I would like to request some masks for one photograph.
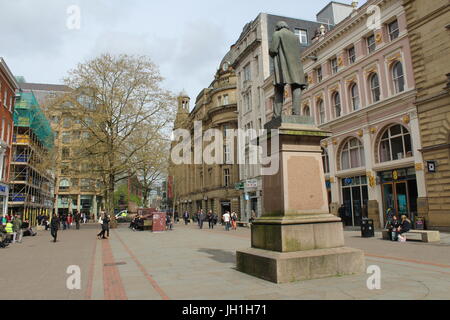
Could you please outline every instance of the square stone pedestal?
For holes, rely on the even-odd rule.
[[[345,247],[342,220],[330,214],[327,196],[320,143],[329,134],[318,129],[310,120],[295,116],[274,119],[266,125],[266,129],[275,129],[267,137],[266,151],[279,170],[263,175],[263,194],[264,214],[252,224],[252,248],[237,252],[237,270],[276,283],[282,283],[319,278],[364,273],[365,266],[364,253],[360,250]]]
[[[365,272],[365,264],[363,251],[345,247],[338,248],[291,252],[284,253],[252,248],[237,252],[237,269],[242,272],[269,281],[280,284],[305,280],[316,279],[344,275],[359,274]]]

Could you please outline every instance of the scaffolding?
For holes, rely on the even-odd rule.
[[[14,116],[13,149],[11,164],[10,191],[8,205],[10,214],[19,214],[25,220],[29,220],[31,226],[36,226],[38,215],[50,215],[53,204],[53,189],[54,181],[48,160],[48,155],[53,147],[54,139],[54,135],[51,129],[50,124],[40,108],[35,96],[32,92],[20,92],[20,95],[15,105]]]

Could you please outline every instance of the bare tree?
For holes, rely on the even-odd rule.
[[[105,54],[80,65],[71,71],[65,81],[67,85],[71,87],[81,108],[81,112],[77,113],[88,134],[84,135],[80,149],[79,156],[90,163],[90,169],[100,177],[103,182],[106,210],[111,213],[114,208],[114,193],[115,185],[120,181],[129,177],[136,172],[136,163],[135,159],[140,151],[158,143],[160,136],[159,132],[167,127],[172,120],[175,108],[175,100],[172,94],[161,87],[162,78],[157,67],[148,57],[123,55],[115,56]]]

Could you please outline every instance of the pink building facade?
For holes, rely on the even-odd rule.
[[[404,9],[399,1],[387,0],[371,0],[355,11],[331,31],[316,38],[301,56],[309,86],[303,93],[301,111],[302,115],[313,117],[316,124],[322,129],[332,133],[331,137],[322,141],[323,155],[330,209],[337,215],[342,204],[341,216],[346,226],[360,226],[362,218],[367,217],[374,220],[377,228],[386,223],[386,213],[391,210],[400,215],[405,214],[414,219],[425,214],[426,207],[421,200],[426,198],[424,163],[421,153],[421,142],[416,108],[414,104],[416,92]],[[273,91],[270,77],[265,83],[266,108],[269,120],[271,117]],[[286,111],[290,108],[289,92],[286,92]]]

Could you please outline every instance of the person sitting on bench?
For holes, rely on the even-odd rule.
[[[398,241],[397,232],[397,231],[400,226],[400,222],[397,217],[396,215],[392,216],[390,222],[387,224],[387,228],[389,232],[389,237],[391,241]]]
[[[396,236],[397,234],[398,241],[402,242],[406,242],[406,236],[403,235],[411,230],[412,222],[408,219],[406,215],[402,215],[401,219],[402,219],[401,225],[397,229]]]

